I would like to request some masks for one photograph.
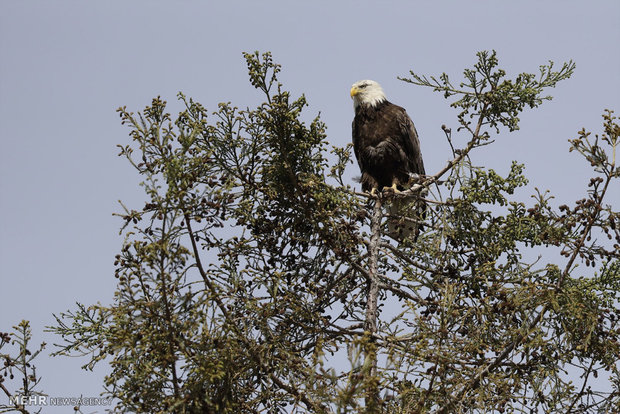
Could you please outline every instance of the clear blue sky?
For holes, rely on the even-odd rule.
[[[7,331],[24,318],[32,321],[36,341],[59,342],[42,330],[53,322],[51,315],[74,307],[75,301],[111,303],[115,282],[112,261],[122,242],[117,232],[121,222],[112,216],[121,198],[128,206],[139,207],[142,197],[135,172],[117,154],[116,144],[128,144],[127,129],[121,126],[115,109],[122,105],[138,111],[158,95],[172,103],[180,90],[214,111],[219,101],[230,101],[239,106],[256,104],[258,95],[247,81],[242,51],[270,50],[283,66],[281,81],[295,94],[305,93],[310,104],[308,120],[320,111],[332,144],[342,146],[349,142],[352,111],[349,89],[354,81],[369,78],[381,82],[390,100],[406,108],[416,124],[429,174],[442,167],[450,155],[440,125],[456,126],[454,114],[440,95],[396,80],[411,69],[428,75],[446,72],[458,78],[463,68],[473,66],[476,51],[496,49],[502,66],[510,73],[533,72],[550,59],[559,64],[572,58],[577,64],[576,74],[553,90],[554,100],[523,116],[520,132],[498,137],[498,142],[475,153],[473,161],[505,171],[513,158],[525,163],[530,183],[557,194],[559,203],[581,198],[588,170],[577,154],[567,152],[567,143],[582,127],[599,132],[604,108],[620,110],[620,1],[573,1],[327,1],[240,1],[218,2],[176,1],[1,1],[0,7],[0,330]],[[93,374],[78,369],[86,360],[48,357],[51,345],[38,362],[38,373],[43,376],[43,389],[53,396],[97,396],[101,390],[102,369]],[[48,408],[44,412],[67,412]]]

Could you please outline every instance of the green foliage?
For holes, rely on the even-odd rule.
[[[514,190],[527,185],[523,166],[514,161],[507,176],[470,164],[468,153],[491,142],[500,127],[517,130],[520,111],[549,99],[543,92],[571,74],[575,64],[565,64],[556,72],[551,64],[541,67],[540,76],[524,73],[511,80],[499,67],[495,53],[480,52],[475,67],[464,72],[465,79],[456,89],[445,74],[438,78],[414,75],[406,81],[438,90],[459,109],[460,133],[469,141],[444,168],[397,197],[428,198],[424,231],[417,239],[397,243],[382,234],[386,211],[373,206],[393,202],[394,193],[381,194],[378,200],[352,190],[342,177],[351,161],[351,146],[328,149],[325,126],[318,117],[306,120],[304,96],[293,98],[278,81],[279,67],[269,54],[245,54],[251,84],[265,99],[258,107],[241,109],[223,102],[212,115],[201,105],[179,93],[184,109],[173,118],[160,97],[139,114],[118,110],[134,142],[119,149],[142,177],[147,200],[143,208],[122,208],[124,243],[115,261],[118,285],[113,304],[84,307],[59,315],[54,329],[64,340],[58,355],[88,355],[87,369],[105,359],[113,369],[106,379],[107,392],[117,400],[117,412],[400,412],[521,412],[527,409],[555,412],[613,411],[618,404],[619,309],[619,213],[604,200],[618,174],[615,157],[620,127],[610,111],[604,117],[604,135],[593,140],[584,130],[570,144],[593,165],[594,174],[583,200],[555,208],[550,193],[535,191],[529,204],[515,199]],[[596,390],[596,376],[608,386]]]
[[[507,198],[502,194],[512,195],[517,187],[523,186],[527,184],[527,180],[522,174],[524,166],[513,162],[510,173],[505,179],[500,176],[493,170],[486,171],[481,168],[472,168],[473,177],[464,181],[460,189],[463,195],[464,200],[470,203],[477,203],[498,204],[503,207],[507,202]]]

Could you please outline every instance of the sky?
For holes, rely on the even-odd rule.
[[[103,2],[2,0],[0,10],[0,331],[8,331],[22,319],[31,320],[35,344],[44,341],[49,344],[36,363],[43,390],[53,397],[99,396],[105,365],[93,373],[79,369],[86,359],[48,356],[59,339],[43,330],[54,322],[52,315],[75,308],[75,303],[111,303],[115,286],[113,259],[121,244],[118,199],[131,208],[140,208],[143,198],[137,174],[118,154],[117,144],[129,144],[128,129],[122,126],[116,110],[120,105],[137,112],[158,95],[169,102],[172,111],[180,108],[175,95],[181,91],[215,112],[218,103],[230,101],[240,107],[256,105],[261,97],[248,81],[242,51],[270,51],[283,68],[280,79],[295,97],[303,93],[310,104],[304,115],[309,121],[320,112],[331,144],[342,147],[350,141],[353,112],[349,86],[362,78],[380,81],[389,100],[406,108],[419,132],[427,173],[435,173],[451,156],[440,125],[457,128],[455,113],[441,95],[397,80],[411,71],[435,76],[445,72],[455,79],[476,62],[475,52],[496,49],[501,66],[511,75],[534,71],[552,59],[558,66],[571,59],[578,65],[574,76],[550,91],[555,99],[523,115],[519,132],[501,134],[494,145],[482,148],[472,156],[474,163],[506,172],[512,160],[523,162],[531,185],[555,194],[558,205],[579,199],[589,179],[589,168],[576,153],[568,153],[568,141],[582,128],[600,133],[604,108],[620,110],[620,4],[617,0],[577,1],[566,0],[478,1],[230,1],[226,2],[110,0]],[[618,205],[620,191],[614,191],[610,203]],[[44,412],[67,412],[61,407],[47,407]],[[464,144],[465,136],[454,136],[456,145]],[[357,175],[356,166],[351,165],[349,175]]]

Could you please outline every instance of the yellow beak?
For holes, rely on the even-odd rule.
[[[355,88],[357,87],[352,87],[350,91],[350,94],[351,98],[352,98],[359,93],[359,89]]]

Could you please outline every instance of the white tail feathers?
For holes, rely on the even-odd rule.
[[[421,223],[424,217],[425,209],[425,205],[423,201],[409,198],[393,198],[386,207],[388,215],[387,224],[388,228],[387,235],[399,242],[406,240],[415,241],[422,227]]]

